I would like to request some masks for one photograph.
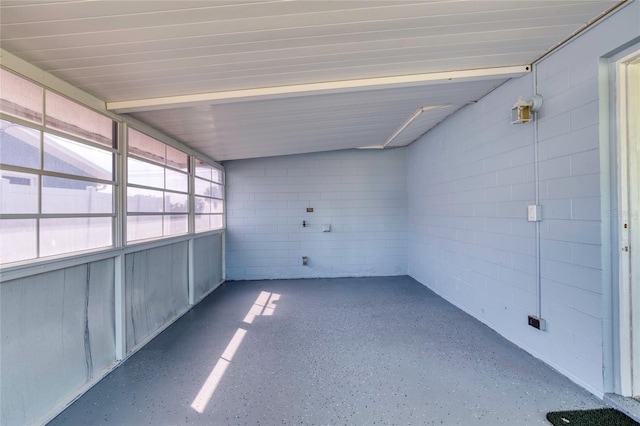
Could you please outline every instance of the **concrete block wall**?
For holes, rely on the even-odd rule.
[[[608,122],[601,123],[601,109],[607,111],[608,101],[600,98],[599,89],[600,79],[607,77],[599,75],[599,60],[633,40],[640,41],[640,3],[634,1],[540,63],[538,67],[538,91],[546,101],[539,115],[539,130],[541,201],[546,208],[541,226],[541,259],[543,314],[554,327],[550,337],[555,342],[555,348],[541,347],[535,349],[545,358],[554,359],[566,372],[595,393],[611,392],[603,378],[604,352],[610,350],[604,337],[611,322],[606,304],[614,286],[602,266],[602,259],[610,256],[607,248],[609,241],[602,241],[604,212],[603,203],[608,195],[609,171],[601,169],[601,162],[606,162],[609,154],[607,145],[599,135],[608,132]]]
[[[527,314],[536,314],[536,286],[535,225],[527,221],[527,205],[534,203],[534,124],[510,125],[509,110],[521,95],[525,100],[533,94],[533,75],[510,81],[475,104],[462,109],[407,149],[409,216],[409,274],[531,353],[547,362],[596,395],[603,395],[603,351],[604,291],[601,258],[601,191],[599,117],[598,59],[640,35],[639,3],[635,2],[608,18],[538,64],[538,91],[545,99],[538,121],[540,195],[544,219],[541,225],[542,316],[548,321],[548,331],[542,332],[527,326]]]
[[[531,95],[531,75],[509,82],[474,105],[463,109],[407,148],[409,212],[409,274],[453,303],[506,335],[516,335],[525,331],[527,315],[535,312],[535,225],[526,220],[527,206],[535,201],[533,134],[531,125],[510,125],[509,109],[520,95],[525,98]]]
[[[225,162],[227,181],[227,280],[258,279],[404,275],[407,271],[407,190],[405,156],[403,149],[379,151],[354,150],[234,161]],[[331,224],[331,232],[322,232],[322,224]],[[302,265],[301,256],[308,256],[308,265]],[[314,208],[313,214],[306,211],[307,207]],[[310,226],[301,226],[305,220]]]

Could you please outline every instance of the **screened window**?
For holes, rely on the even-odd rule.
[[[203,232],[211,230],[222,229],[224,226],[224,172],[196,158],[195,163],[194,190],[195,232]]]
[[[0,69],[0,111],[6,114],[39,124],[42,123],[43,97],[43,89],[39,86],[14,74],[3,69]]]
[[[189,155],[134,129],[128,129],[127,185],[127,241],[131,242],[189,233]]]
[[[135,129],[127,129],[127,153],[119,151],[118,123],[106,116],[8,71],[0,67],[0,266],[12,266],[13,263],[110,248],[116,245],[220,229],[224,228],[224,172],[212,164],[196,159],[185,152]],[[126,231],[121,235],[115,234],[121,224]],[[126,200],[126,206],[117,206],[120,199]],[[123,218],[117,214],[121,211],[126,212]]]
[[[115,198],[115,162],[117,147],[114,130],[116,125],[111,119],[9,72],[0,69],[0,233],[0,264],[5,264],[44,257],[110,247],[114,244]]]

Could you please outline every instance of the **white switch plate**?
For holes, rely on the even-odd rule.
[[[528,216],[527,220],[530,222],[538,222],[542,220],[542,210],[541,205],[529,205],[528,208]]]
[[[325,232],[330,232],[331,230],[331,225],[329,224],[323,224],[322,227],[322,231]]]

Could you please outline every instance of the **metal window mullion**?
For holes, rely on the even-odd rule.
[[[73,135],[62,132],[55,129],[44,126],[44,125],[22,119],[18,117],[11,116],[4,113],[0,113],[0,119],[11,122],[11,123],[49,134],[66,139],[70,141],[79,143],[110,152],[114,153],[117,151],[112,147],[107,147],[106,145],[95,142]]]
[[[1,113],[0,114],[0,119],[7,121],[13,124],[42,132],[74,142],[80,143],[86,145],[109,152],[116,152],[113,148],[108,147],[103,144],[97,143],[80,137],[55,130],[34,122],[24,120],[17,117],[11,116]]]
[[[163,212],[161,221],[162,231],[162,238],[166,237],[165,230],[165,218],[166,220],[165,211],[165,195],[167,183],[166,166],[166,144],[164,144],[164,158],[165,164],[161,165],[163,169],[163,193],[162,208],[162,212]]]
[[[138,155],[134,153],[127,152],[127,156],[139,161],[156,166],[161,167],[164,169],[169,169],[169,170],[178,172],[187,175],[190,173],[188,171],[186,172],[183,170],[169,166],[142,156]],[[166,148],[166,143],[165,146]]]
[[[175,193],[173,194],[189,195],[188,191],[186,192],[168,189],[165,189],[157,187],[153,187],[144,185],[136,184],[128,184],[127,187],[135,188],[139,189],[155,191],[166,192]]]
[[[130,152],[129,151],[127,146],[127,157],[128,157],[153,165],[165,168],[165,165],[157,161],[155,161],[146,157]]]
[[[40,124],[42,127],[42,129],[44,129],[46,121],[46,94],[47,90],[41,85],[42,93],[41,99],[42,103],[42,109],[41,120]]]
[[[195,232],[195,187],[194,183],[195,163],[195,157],[190,155],[188,163],[189,180],[188,181],[189,198],[188,205],[188,233],[194,236]],[[193,236],[188,240],[188,279],[187,283],[188,287],[188,301],[190,305],[195,304],[195,240]]]
[[[42,213],[42,187],[43,181],[41,173],[44,164],[43,135],[43,131],[38,132],[40,136],[39,140],[40,148],[39,152],[40,154],[39,163],[40,169],[37,175],[37,216],[35,220],[36,224],[36,258],[40,258],[41,256],[40,228],[40,216]],[[43,107],[43,113],[42,115],[44,120],[44,104]],[[43,105],[44,103],[44,94],[43,96]],[[43,89],[43,94],[45,92]]]
[[[222,174],[223,197],[222,200],[222,229],[225,230],[226,228],[226,216],[227,212],[226,205],[226,173],[223,169]],[[226,248],[225,247],[226,241],[225,237],[225,233],[223,233],[223,253],[225,253]],[[222,268],[225,268],[224,264]],[[223,259],[225,259],[224,254]]]
[[[168,213],[162,212],[128,212],[127,215],[130,216],[172,216],[187,215],[190,213],[186,212],[172,212]]]
[[[51,177],[55,177],[73,180],[78,180],[88,182],[97,183],[114,186],[116,181],[89,177],[87,177],[58,172],[43,170],[42,173],[43,176]]]
[[[44,166],[44,135],[43,131],[39,131],[39,140],[40,148],[39,152],[40,156],[39,161],[38,181],[38,185],[37,190],[38,198],[37,203],[38,207],[36,221],[36,257],[39,258],[41,257],[41,249],[40,232],[41,222],[40,217],[42,214],[42,187],[43,183],[42,174],[42,170]],[[42,118],[44,121],[45,107],[45,103],[44,96],[45,90],[42,91],[43,95],[43,107]]]
[[[116,247],[125,247],[127,242],[126,233],[127,195],[127,158],[126,154],[128,145],[127,128],[123,121],[118,124],[118,134],[117,147],[118,151],[116,169],[116,179],[118,187],[116,203]]]
[[[96,178],[82,176],[52,171],[24,167],[4,164],[0,164],[0,170],[14,171],[19,173],[34,174],[50,177],[56,177],[65,179],[76,180],[109,185],[113,185],[116,183],[112,180],[108,180]],[[41,152],[40,160],[42,163],[44,154]]]
[[[57,214],[55,213],[51,214],[35,213],[27,213],[23,214],[17,213],[15,214],[2,214],[2,219],[58,219],[71,218],[69,219],[78,218],[100,218],[115,217],[115,213],[61,213]]]
[[[190,213],[188,212],[157,212],[133,211],[131,212],[127,212],[128,217],[129,216],[138,216],[165,215],[172,216],[175,215],[187,215]]]
[[[205,198],[209,199],[214,200],[224,201],[224,198],[213,197],[211,196],[195,194],[196,197],[201,198]]]
[[[15,116],[0,112],[0,120],[9,121],[10,123],[33,129],[42,131],[45,128],[42,125],[33,121],[26,120],[20,117]]]
[[[65,133],[49,127],[45,127],[41,130],[44,132],[70,141],[79,143],[99,149],[113,153],[115,153],[116,149],[99,143],[70,134]]]
[[[189,180],[188,184],[189,194],[189,204],[188,208],[189,212],[189,223],[188,228],[190,234],[195,234],[195,156],[189,156]]]
[[[116,161],[116,181],[117,185],[115,229],[114,229],[116,247],[126,248],[127,242],[127,223],[126,218],[127,200],[126,196],[127,192],[127,147],[128,141],[126,124],[123,122],[118,123],[118,133]],[[126,254],[123,252],[114,259],[114,310],[115,348],[115,359],[119,361],[125,359],[127,350],[126,331]]]
[[[0,170],[12,171],[21,173],[32,174],[40,175],[42,171],[41,169],[30,168],[21,166],[18,166],[6,164],[0,164]],[[38,161],[41,161],[40,157]]]

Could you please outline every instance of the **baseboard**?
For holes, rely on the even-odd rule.
[[[624,413],[636,421],[640,423],[640,402],[633,398],[628,397],[624,397],[620,395],[608,393],[604,395],[603,400],[607,405],[620,411]]]
[[[206,292],[197,299],[195,301],[192,307],[195,306],[208,296],[214,291],[222,285],[222,284],[227,280],[223,279]]]
[[[501,330],[495,325],[478,316],[473,312],[462,306],[456,303],[446,296],[441,294],[428,285],[423,283],[410,275],[408,275],[420,283],[454,306],[471,316],[497,333],[504,338],[535,358],[543,362],[576,384],[600,399],[604,398],[604,392],[595,388],[574,375],[561,366],[552,361],[547,359],[540,354],[524,345],[519,339]]]

